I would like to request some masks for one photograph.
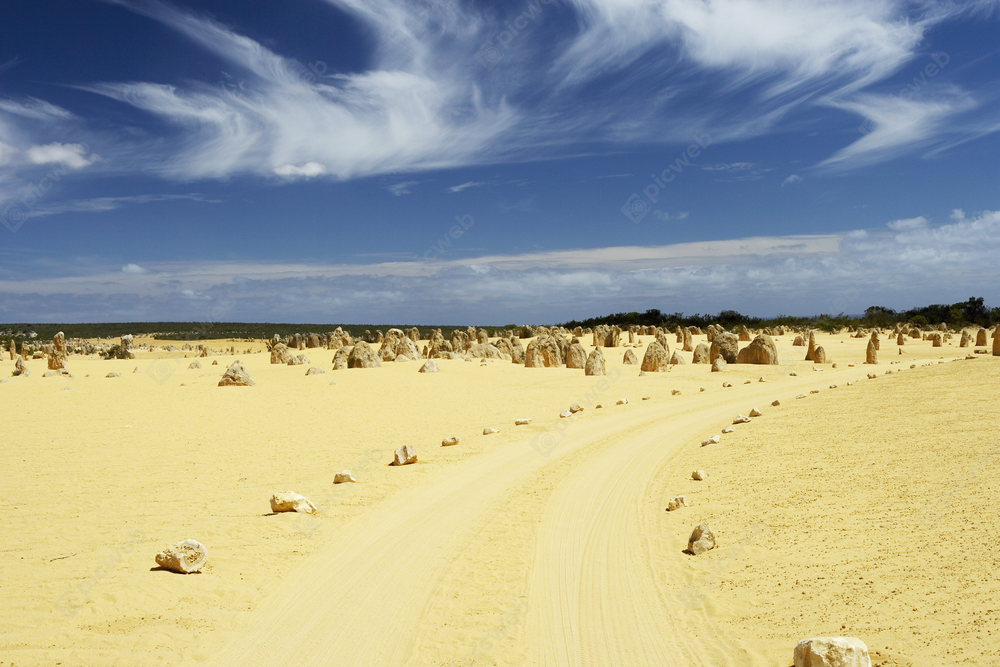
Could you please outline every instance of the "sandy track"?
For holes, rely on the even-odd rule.
[[[406,663],[418,638],[414,634],[446,573],[474,531],[493,512],[497,501],[532,472],[590,449],[601,453],[579,457],[549,500],[540,525],[528,592],[527,665],[693,664],[689,656],[712,657],[712,664],[727,664],[721,657],[728,652],[705,617],[680,615],[662,595],[649,568],[648,548],[638,527],[640,505],[650,494],[649,486],[658,468],[707,428],[766,398],[792,390],[761,384],[739,394],[717,396],[698,410],[668,414],[658,405],[608,406],[618,413],[574,430],[549,459],[541,456],[525,442],[516,442],[461,464],[431,484],[405,490],[341,531],[333,548],[313,556],[284,583],[279,592],[258,609],[245,631],[220,653],[216,665],[390,665]]]

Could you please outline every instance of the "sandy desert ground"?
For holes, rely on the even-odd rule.
[[[304,351],[325,374],[306,377],[307,366],[271,366],[266,352],[208,358],[194,371],[182,354],[142,353],[132,362],[69,357],[72,378],[42,377],[45,361],[28,362],[31,378],[10,377],[13,361],[0,362],[4,443],[0,451],[2,554],[0,569],[0,667],[68,666],[549,665],[789,666],[796,641],[810,636],[856,636],[868,643],[875,666],[1000,665],[1000,557],[996,503],[1000,465],[1000,358],[909,339],[902,355],[884,338],[878,366],[863,366],[867,340],[822,334],[818,339],[838,367],[813,367],[787,335],[776,339],[783,362],[777,366],[732,365],[722,374],[691,364],[647,376],[622,363],[624,348],[606,349],[608,377],[585,377],[583,371],[439,359],[439,374],[418,374],[419,362],[384,364],[382,368],[331,371],[332,350]],[[157,568],[153,557],[164,545],[194,538],[209,548],[209,562],[200,574],[178,575]],[[281,489],[302,493],[320,507],[320,515],[271,514],[268,499]],[[720,547],[698,557],[683,553],[692,527],[703,521],[717,532]],[[217,387],[222,372],[238,357],[257,381],[255,387]],[[756,406],[764,414],[705,448],[701,442]],[[406,443],[417,447],[418,464],[391,468],[392,450]],[[333,486],[334,472],[352,469],[359,483]],[[682,493],[691,506],[666,513],[667,500]],[[567,420],[558,413],[574,402],[587,408]],[[439,446],[448,435],[461,438],[458,446]],[[708,471],[705,482],[690,479],[694,469]],[[213,348],[249,345],[210,340]]]

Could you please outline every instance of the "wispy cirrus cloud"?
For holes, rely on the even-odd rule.
[[[929,30],[979,9],[998,6],[997,1],[914,3],[886,0],[572,0],[562,3],[526,2],[534,18],[493,69],[485,69],[473,56],[504,24],[505,14],[486,4],[432,2],[428,0],[325,0],[363,24],[375,43],[365,70],[304,77],[302,64],[212,19],[156,0],[107,0],[172,28],[240,73],[241,87],[222,88],[204,83],[98,82],[80,87],[145,112],[169,125],[172,141],[109,137],[116,158],[104,168],[140,169],[174,179],[225,178],[242,174],[286,180],[304,178],[350,179],[376,174],[399,173],[574,154],[580,145],[636,146],[687,140],[693,132],[710,132],[716,143],[765,135],[791,116],[831,107],[877,122],[874,133],[845,138],[844,145],[820,164],[823,169],[851,169],[1000,128],[995,116],[974,95],[953,86],[930,86],[909,103],[871,90],[915,60]],[[24,121],[70,114],[46,102],[0,100],[0,111]],[[0,113],[0,140],[22,151],[29,146],[6,138]],[[949,122],[975,113],[995,121]],[[583,104],[597,91],[609,104]],[[33,144],[66,143],[61,136]]]
[[[412,188],[420,183],[417,181],[406,181],[386,186],[383,188],[395,196],[400,196],[412,194]]]
[[[222,203],[222,200],[207,199],[198,194],[151,194],[114,197],[102,197],[56,203],[49,205],[41,205],[33,211],[32,216],[41,217],[73,212],[101,212],[115,210],[130,205],[135,205],[169,201],[187,200],[213,204]]]
[[[474,182],[470,181],[459,185],[449,187],[447,190],[450,193],[457,193],[470,188],[478,187],[482,186],[486,184],[485,182]]]

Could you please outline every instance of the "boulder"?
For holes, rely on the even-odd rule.
[[[641,366],[641,370],[645,372],[663,372],[668,370],[669,359],[666,351],[659,342],[653,341],[647,347]]]
[[[325,374],[326,371],[317,367],[311,367],[306,371],[306,376],[310,376],[314,375]]]
[[[867,346],[866,357],[866,364],[878,364],[878,348],[874,341],[869,341]]]
[[[824,364],[829,363],[826,356],[825,349],[821,346],[817,346],[813,353],[813,360],[812,358],[814,364]]]
[[[682,365],[687,363],[679,353],[676,349],[671,356],[669,364],[674,365]]]
[[[220,381],[218,386],[254,386],[255,382],[240,361],[236,361],[230,365]]]
[[[772,338],[766,334],[760,334],[745,348],[738,353],[737,358],[737,363],[775,365],[779,364],[777,348]]]
[[[585,376],[601,376],[606,375],[605,359],[600,347],[596,347],[587,358],[585,369]]]
[[[374,368],[381,367],[381,361],[378,355],[372,347],[363,341],[359,341],[351,350],[347,363],[349,368]]]
[[[687,507],[686,496],[676,496],[669,500],[667,506],[666,511],[674,511],[682,507]]]
[[[421,366],[418,370],[419,373],[435,373],[439,372],[439,368],[437,364],[434,360],[426,360]]]
[[[711,345],[710,350],[710,359],[714,362],[717,358],[721,357],[728,363],[737,363],[737,358],[739,350],[739,344],[737,336],[730,333],[723,333],[716,336]]]
[[[808,340],[808,349],[804,360],[811,361],[814,359],[815,347],[816,349],[815,340],[815,335],[813,331],[810,330]]]
[[[270,500],[270,505],[272,512],[276,513],[287,512],[296,512],[313,514],[317,512],[317,508],[306,497],[291,491],[286,491],[273,494]]]
[[[692,364],[711,364],[710,353],[710,346],[706,343],[699,343],[693,350]]]
[[[303,354],[302,354],[291,357],[287,363],[287,365],[291,366],[298,365],[305,365],[310,363],[310,360]]]
[[[343,370],[349,368],[348,363],[349,356],[353,349],[351,346],[343,346],[338,348],[332,361],[333,365],[333,370]]]
[[[940,332],[934,332],[928,336],[932,343],[932,347],[943,347],[943,338]]]
[[[987,329],[979,329],[976,336],[976,343],[975,343],[977,347],[985,347],[987,344]]]
[[[171,571],[183,574],[198,572],[205,564],[207,560],[207,549],[200,543],[194,540],[188,539],[167,547],[163,551],[156,553],[155,560],[158,566]]]
[[[417,460],[417,455],[415,449],[410,445],[405,445],[398,448],[394,451],[394,460],[392,465],[397,466],[405,465],[415,463]]]
[[[690,329],[683,329],[683,343],[682,351],[688,352],[693,351],[692,338]]]
[[[291,360],[292,356],[287,346],[282,343],[278,343],[271,348],[270,363],[275,364],[287,365],[290,360]]]
[[[716,536],[710,527],[706,524],[700,524],[694,528],[689,540],[687,551],[694,555],[700,555],[716,547]]]
[[[967,329],[963,329],[961,333],[959,347],[964,348],[969,346],[972,339],[971,335]]]
[[[197,370],[202,368],[201,363],[198,361],[194,361],[189,364],[188,369],[191,370]]]
[[[335,473],[334,484],[349,483],[356,483],[357,481],[352,474],[350,470],[345,469],[345,470]]]
[[[1000,356],[1000,325],[993,331],[992,344],[992,356]]]
[[[639,365],[639,360],[631,349],[627,349],[623,357],[623,365]]]
[[[520,342],[519,338],[511,338],[512,354],[512,363],[520,365],[525,365],[526,361],[526,353]]]
[[[898,346],[902,346],[906,344],[905,343],[906,338],[903,332],[901,332],[897,334],[897,341],[896,341]]]
[[[871,662],[866,644],[857,638],[835,637],[819,637],[800,641],[796,646],[794,652],[794,667],[871,667]]]
[[[15,367],[12,373],[12,376],[17,376],[30,377],[30,372],[25,364],[22,355],[17,355],[15,362]]]
[[[870,339],[874,344],[876,350],[880,349],[880,344],[879,333],[877,329],[872,331]]]
[[[725,371],[727,367],[727,363],[724,358],[720,357],[716,358],[711,367],[711,372],[721,372]]]
[[[805,346],[806,344],[802,336],[796,336],[792,344],[794,346]]]
[[[65,368],[67,353],[65,343],[65,337],[63,332],[59,332],[54,336],[52,349],[48,355],[48,369],[57,371]]]
[[[524,364],[526,368],[558,367],[561,363],[560,351],[558,344],[554,338],[550,336],[539,336],[532,341],[528,346],[525,353],[525,360]]]
[[[573,343],[568,348],[566,356],[566,367],[574,369],[584,369],[587,361],[587,354],[583,346],[578,343]]]
[[[134,359],[135,357],[133,352],[132,345],[134,338],[130,333],[125,335],[120,338],[120,346],[123,359]]]

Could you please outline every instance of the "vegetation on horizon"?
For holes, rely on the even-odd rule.
[[[1000,307],[987,308],[982,297],[972,297],[966,301],[950,305],[937,304],[898,311],[880,306],[870,306],[862,316],[820,314],[809,317],[782,315],[772,318],[764,318],[745,316],[734,310],[725,310],[715,315],[702,314],[686,315],[680,312],[666,314],[657,309],[651,309],[644,312],[619,313],[577,321],[573,320],[559,325],[571,329],[578,326],[592,328],[601,324],[616,324],[623,327],[632,325],[657,326],[673,329],[677,327],[697,326],[703,329],[710,324],[718,324],[731,331],[741,326],[757,329],[781,326],[803,326],[825,331],[831,331],[849,326],[871,328],[892,328],[898,321],[920,326],[936,326],[943,323],[955,330],[968,326],[977,325],[987,328],[1000,324]]]

